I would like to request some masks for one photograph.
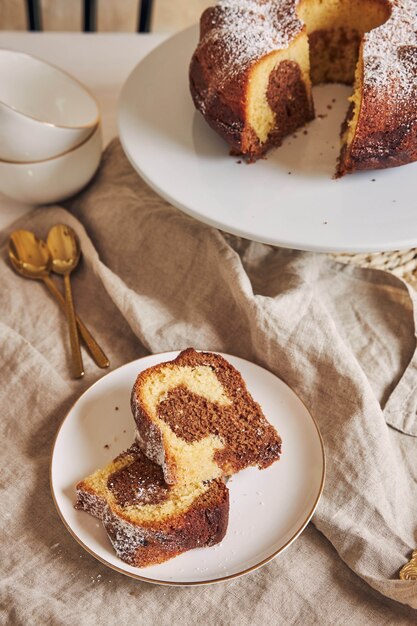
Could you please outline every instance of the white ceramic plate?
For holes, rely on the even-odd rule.
[[[316,507],[324,485],[325,461],[323,445],[317,425],[305,407],[288,386],[267,370],[237,357],[224,355],[242,374],[252,395],[261,405],[270,422],[276,427],[283,439],[283,452],[281,460],[265,470],[250,468],[234,476],[228,483],[230,491],[230,513],[228,530],[223,541],[217,546],[192,550],[162,564],[145,568],[136,568],[122,562],[116,555],[100,522],[86,513],[74,509],[76,483],[83,478],[108,462],[134,441],[134,423],[130,408],[130,393],[135,379],[140,371],[155,364],[175,358],[177,351],[141,358],[117,369],[102,378],[82,395],[65,418],[57,435],[51,461],[51,484],[53,497],[58,511],[66,527],[76,540],[91,554],[110,567],[133,577],[155,583],[189,585],[217,582],[244,574],[266,563],[287,547],[302,531],[310,519]]]
[[[336,181],[332,178],[339,149],[340,125],[345,115],[350,89],[339,84],[314,87],[316,113],[320,116],[306,127],[307,135],[299,131],[265,159],[247,166],[230,156],[228,147],[194,109],[188,86],[188,65],[198,38],[198,28],[193,27],[172,37],[153,51],[135,68],[123,88],[119,105],[119,133],[125,151],[133,166],[155,191],[174,205],[198,219],[228,232],[261,242],[292,248],[320,251],[366,252],[408,248],[417,245],[417,219],[415,194],[417,175],[417,163],[397,168],[355,174]]]

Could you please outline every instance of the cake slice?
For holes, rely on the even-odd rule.
[[[169,484],[191,484],[224,476],[229,476],[249,466],[257,466],[262,470],[280,458],[281,439],[275,429],[266,419],[259,405],[252,398],[240,373],[220,355],[206,352],[198,352],[190,348],[180,353],[175,360],[154,366],[139,374],[132,390],[131,405],[137,428],[137,440],[145,455],[163,468],[165,481]]]
[[[121,454],[105,467],[76,484],[77,498],[75,508],[82,510],[100,519],[118,556],[128,564],[139,567],[160,563],[193,548],[214,545],[222,540],[227,529],[229,508],[229,492],[221,479],[193,484],[171,486],[165,483],[162,468],[145,457],[135,442],[129,449]]]

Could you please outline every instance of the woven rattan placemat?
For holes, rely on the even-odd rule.
[[[375,253],[349,254],[348,253],[334,254],[330,255],[337,260],[344,263],[350,263],[364,267],[370,267],[389,271],[405,280],[417,289],[417,248],[413,248],[405,250]]]

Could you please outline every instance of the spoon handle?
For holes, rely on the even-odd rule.
[[[69,330],[71,348],[73,365],[73,373],[75,378],[81,378],[84,374],[84,368],[80,349],[78,333],[75,316],[70,279],[70,274],[64,274],[64,289],[66,305],[66,312]]]
[[[88,329],[84,324],[80,318],[76,315],[76,321],[80,334],[86,345],[93,359],[100,368],[107,368],[110,364],[109,360]],[[65,301],[60,292],[53,281],[49,276],[44,276],[43,280],[46,285],[59,303],[60,307],[65,314],[66,308]]]

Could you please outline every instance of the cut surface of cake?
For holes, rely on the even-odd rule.
[[[100,519],[117,554],[122,560],[133,566],[144,567],[163,562],[193,548],[214,545],[222,540],[227,530],[229,507],[229,493],[222,479],[184,485],[169,485],[165,482],[162,469],[143,454],[135,442],[130,448],[121,454],[105,467],[76,484],[77,498],[75,508],[82,510]]]
[[[191,484],[223,476],[229,476],[249,466],[257,466],[262,469],[279,459],[281,451],[281,439],[275,429],[266,419],[259,405],[252,398],[241,375],[228,361],[218,354],[197,351],[190,348],[180,353],[175,360],[152,367],[139,374],[132,391],[131,405],[137,428],[137,441],[147,456],[163,468],[165,481],[170,484]]]
[[[200,23],[200,41],[190,63],[190,89],[196,107],[210,124],[229,144],[234,152],[253,160],[263,156],[270,147],[280,145],[283,138],[315,117],[310,85],[338,81],[354,85],[348,114],[342,128],[342,144],[337,172],[338,176],[361,169],[374,169],[402,165],[417,160],[417,13],[415,0],[220,0],[217,5],[204,11]]]

